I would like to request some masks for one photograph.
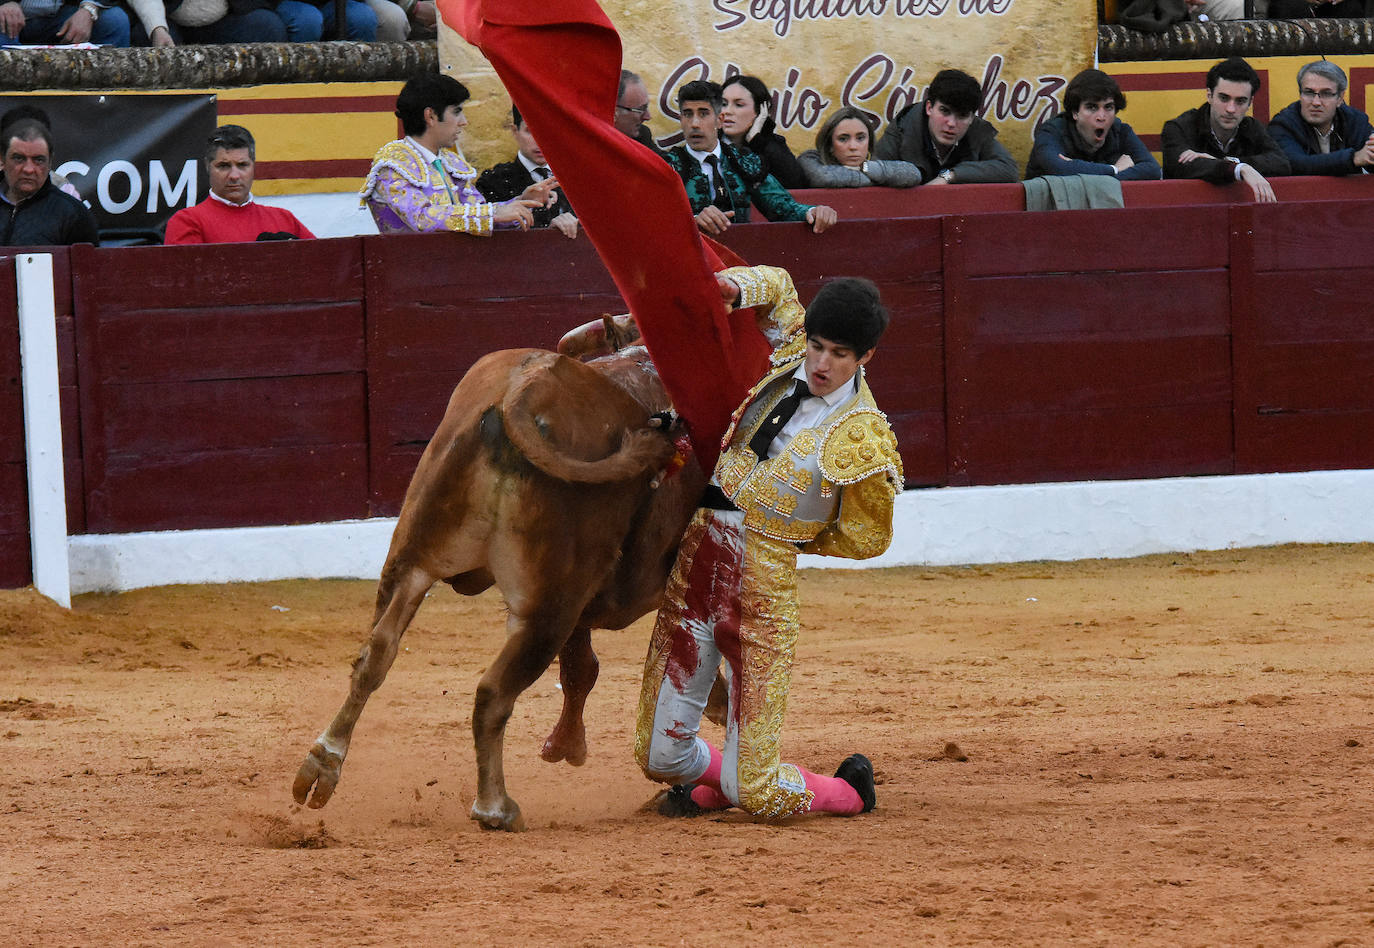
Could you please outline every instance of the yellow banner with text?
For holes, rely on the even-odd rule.
[[[984,117],[997,126],[1004,144],[1023,162],[1036,126],[1057,113],[1064,85],[1076,72],[1092,64],[1097,31],[1096,5],[1090,0],[679,0],[669,3],[640,0],[603,0],[602,5],[622,36],[625,67],[642,76],[651,94],[650,128],[661,146],[675,145],[681,137],[677,121],[676,90],[687,82],[701,78],[721,82],[735,74],[757,75],[768,85],[774,96],[772,114],[794,153],[813,147],[817,130],[832,111],[850,104],[876,115],[884,127],[907,106],[920,101],[931,78],[941,69],[957,67],[982,82]],[[513,146],[507,130],[509,101],[487,62],[450,29],[440,31],[440,59],[446,72],[463,82],[473,94],[462,147],[478,166],[508,158]]]

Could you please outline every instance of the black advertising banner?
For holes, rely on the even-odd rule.
[[[38,107],[48,114],[54,139],[54,171],[66,177],[93,211],[101,230],[159,230],[176,210],[194,205],[209,192],[203,160],[204,147],[217,124],[215,95],[23,95],[0,95],[0,114],[22,103]]]

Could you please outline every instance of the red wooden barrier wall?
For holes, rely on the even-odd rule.
[[[1205,207],[946,217],[946,326],[950,456],[949,483],[959,485],[1229,473],[1232,465],[1227,215]]]
[[[87,497],[87,533],[321,521],[366,516],[367,456],[361,243],[357,238],[334,241],[108,249],[72,248],[81,390],[81,418]]]
[[[1374,270],[1366,236],[1374,226],[1374,200],[1187,207],[1159,195],[1154,207],[1045,214],[999,212],[993,190],[977,214],[844,221],[824,236],[793,223],[732,227],[726,241],[749,261],[785,266],[797,277],[804,302],[833,275],[868,275],[883,288],[894,322],[871,367],[874,389],[898,432],[910,485],[976,484],[1374,467],[1374,309],[1366,301]],[[485,352],[508,346],[551,346],[568,327],[623,306],[589,243],[545,232],[492,237],[373,237],[296,243],[56,251],[70,529],[94,532],[309,522],[395,513],[414,465],[459,377]],[[30,581],[12,260],[0,261],[0,586]]]
[[[1233,222],[1233,326],[1235,357],[1237,472],[1374,467],[1374,240],[1374,202],[1298,206],[1282,204],[1238,209]]]

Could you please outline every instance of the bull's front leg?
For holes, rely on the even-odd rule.
[[[565,760],[573,766],[582,766],[588,758],[583,713],[586,700],[598,677],[599,664],[591,645],[590,628],[577,626],[559,654],[560,682],[563,694],[563,705],[559,720],[541,749],[541,757],[550,763]]]
[[[353,665],[349,693],[344,703],[327,728],[316,740],[299,769],[293,784],[293,797],[299,803],[315,808],[323,807],[332,796],[337,786],[354,728],[368,699],[382,684],[395,659],[402,635],[435,579],[420,570],[412,570],[398,579],[391,578],[391,563],[383,571],[383,603],[379,603],[379,615],[371,634]]]

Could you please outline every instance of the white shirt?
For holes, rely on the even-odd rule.
[[[411,136],[407,136],[405,140],[420,154],[425,164],[432,167],[434,162],[438,157],[436,154],[430,151]]]
[[[719,140],[711,152],[700,152],[688,146],[684,146],[688,152],[699,164],[705,177],[712,182],[720,190],[724,190],[724,183],[723,178],[717,182],[715,173],[705,159],[714,155],[719,163],[723,160]]]
[[[246,207],[254,203],[254,197],[250,191],[246,200],[241,204],[237,204],[218,195],[212,191],[207,195],[211,198],[230,207]]]
[[[795,413],[782,428],[768,447],[767,458],[775,457],[786,449],[792,438],[805,429],[819,427],[858,387],[861,368],[850,381],[837,387],[833,392],[823,396],[810,395],[802,399]],[[794,372],[790,393],[797,380],[809,384],[805,362]]]
[[[522,166],[528,171],[534,180],[541,180],[541,176],[536,173],[536,169],[542,168],[545,172],[546,177],[552,176],[551,169],[543,165],[539,165],[529,159],[521,152],[517,152],[517,159]]]

